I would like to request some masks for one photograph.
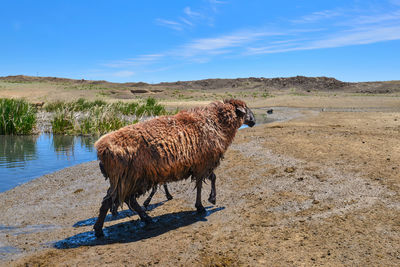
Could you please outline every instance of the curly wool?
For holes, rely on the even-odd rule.
[[[206,178],[218,165],[224,153],[232,142],[238,128],[243,124],[244,118],[237,115],[235,106],[246,107],[243,101],[230,99],[223,102],[215,102],[208,105],[181,112],[172,116],[163,116],[125,127],[105,135],[98,140],[95,145],[103,174],[110,180],[110,193],[114,203],[121,205],[130,194],[138,197],[151,189],[154,185],[186,179],[190,177],[198,181]]]

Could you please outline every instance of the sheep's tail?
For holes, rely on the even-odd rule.
[[[116,204],[117,206],[121,206],[124,202],[130,195],[130,188],[134,188],[136,183],[136,179],[126,179],[127,174],[129,176],[126,172],[126,163],[122,161],[122,157],[117,156],[107,147],[98,147],[98,159],[100,160],[99,164],[100,170],[106,180],[108,179],[110,183],[110,187],[107,193],[112,199],[112,202]]]
[[[108,177],[109,178],[104,168],[104,166],[102,162],[99,162],[99,165],[101,172],[107,181]]]

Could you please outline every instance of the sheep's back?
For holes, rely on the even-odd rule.
[[[177,115],[161,117],[137,124],[128,126],[102,137],[95,145],[98,151],[98,156],[101,161],[113,161],[107,164],[113,167],[111,171],[115,175],[124,175],[117,170],[126,171],[126,169],[132,169],[127,178],[133,179],[144,178],[149,180],[154,184],[175,181],[187,178],[191,175],[198,177],[202,176],[218,165],[221,156],[223,152],[212,139],[210,141],[210,131],[209,127],[205,130],[206,118],[193,114],[182,112]]]

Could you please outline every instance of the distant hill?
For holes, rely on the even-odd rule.
[[[100,81],[70,79],[53,77],[39,77],[19,75],[13,76],[0,77],[0,81],[14,82],[17,83],[42,82],[76,84],[89,84],[98,85],[110,88],[128,88],[134,90],[145,90],[156,91],[163,88],[182,90],[186,89],[195,90],[247,90],[251,89],[270,90],[279,90],[292,89],[308,91],[345,91],[359,93],[366,93],[375,94],[400,92],[400,81],[354,82],[356,83],[343,82],[334,78],[326,77],[310,77],[300,76],[284,78],[257,78],[253,77],[247,78],[225,79],[209,79],[190,81],[164,82],[156,84],[150,84],[142,82],[114,83],[100,80]]]

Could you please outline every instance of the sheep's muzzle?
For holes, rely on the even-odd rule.
[[[254,115],[252,111],[247,107],[246,106],[246,111],[244,124],[249,125],[247,126],[252,127],[256,124],[256,120]]]

